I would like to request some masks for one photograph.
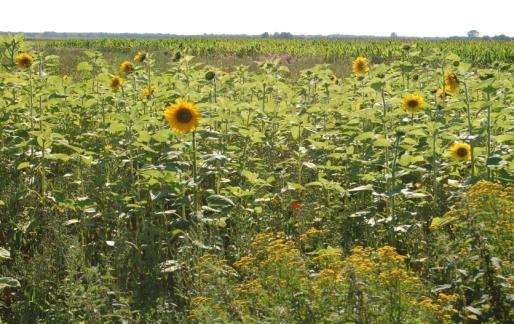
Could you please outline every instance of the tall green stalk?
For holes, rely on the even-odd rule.
[[[466,82],[464,80],[463,85],[464,83],[466,110],[467,117],[468,131],[468,139],[470,143],[471,149],[470,151],[471,155],[471,176],[474,177],[475,175],[475,161],[474,150],[474,146],[472,142],[472,126],[470,108],[470,101],[469,94]]]
[[[198,187],[197,176],[197,167],[196,146],[196,131],[193,131],[192,134],[192,169],[193,184],[194,204],[194,210],[195,216],[198,215],[198,190],[197,185]]]

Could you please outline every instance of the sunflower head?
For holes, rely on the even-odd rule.
[[[469,144],[465,143],[456,142],[451,145],[450,150],[451,154],[457,159],[462,161],[466,161],[471,159],[471,147]]]
[[[149,87],[144,89],[141,93],[141,97],[147,99],[151,97],[156,89],[156,86],[154,85],[150,85]]]
[[[110,80],[109,85],[110,86],[112,90],[116,91],[121,87],[123,83],[123,79],[119,76],[115,76]]]
[[[205,74],[205,78],[208,82],[209,81],[213,80],[216,76],[215,72],[211,71],[209,71]]]
[[[332,83],[337,85],[338,83],[339,85],[339,80],[337,76],[335,74],[331,74],[329,77],[329,78]]]
[[[353,61],[352,66],[353,71],[356,75],[360,75],[364,74],[369,71],[369,64],[367,59],[363,57],[358,57]]]
[[[141,63],[145,61],[147,57],[147,53],[143,52],[138,52],[134,57],[134,61],[137,62]]]
[[[198,127],[201,114],[199,110],[193,103],[183,100],[178,100],[176,103],[166,108],[164,112],[164,116],[171,128],[179,132],[187,132],[194,131]]]
[[[132,73],[134,70],[134,66],[131,62],[127,61],[123,61],[125,62],[122,62],[119,69],[120,69],[120,72],[122,72],[126,74]]]
[[[21,53],[17,55],[16,60],[16,65],[21,68],[29,68],[33,63],[33,58],[29,55],[25,53]]]
[[[438,89],[434,90],[434,92],[438,98],[442,98],[446,91],[442,91],[444,90],[441,88],[436,88]]]
[[[447,72],[445,75],[445,90],[448,92],[454,93],[458,92],[459,88],[459,81],[455,73],[451,72]]]
[[[62,77],[64,83],[68,83],[70,81],[70,77],[68,75],[64,75],[63,78]]]
[[[417,112],[423,109],[426,105],[426,104],[423,98],[419,95],[415,94],[411,94],[403,98],[402,107],[405,111],[412,113]]]

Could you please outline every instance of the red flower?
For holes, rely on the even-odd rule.
[[[291,206],[292,209],[300,209],[304,207],[304,204],[303,203],[299,201],[296,201],[292,203]]]

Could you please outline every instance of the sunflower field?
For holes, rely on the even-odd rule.
[[[513,319],[514,291],[514,108],[512,44],[506,43],[507,53],[494,61],[465,58],[466,41],[452,50],[435,47],[420,51],[416,46],[387,44],[398,55],[384,62],[365,52],[355,54],[344,75],[334,73],[330,64],[317,64],[294,74],[278,58],[225,69],[201,62],[186,53],[160,63],[150,49],[128,52],[111,65],[99,50],[84,51],[86,59],[69,68],[74,72],[63,76],[58,56],[35,50],[27,42],[4,43],[0,60],[0,323],[508,323]]]

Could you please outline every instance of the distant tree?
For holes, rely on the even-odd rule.
[[[264,38],[269,38],[270,36],[268,32],[263,32],[265,33],[261,34],[261,37]]]
[[[390,36],[392,38],[398,38],[398,34],[396,32],[392,32]]]
[[[502,35],[497,35],[491,38],[498,40],[507,40],[511,38],[509,37],[504,34],[500,34]]]
[[[477,38],[481,35],[480,34],[477,30],[470,30],[469,32],[468,30],[467,36],[470,38]]]
[[[282,32],[280,33],[276,32],[273,34],[273,38],[293,38],[293,35],[289,32]]]

